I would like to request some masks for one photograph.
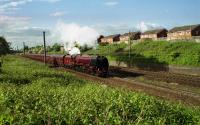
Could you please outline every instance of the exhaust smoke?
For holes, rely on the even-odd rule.
[[[87,45],[89,47],[93,47],[95,46],[97,42],[96,41],[99,35],[99,33],[94,29],[88,26],[81,26],[75,23],[71,23],[67,24],[63,22],[59,21],[56,26],[54,32],[53,30],[55,36],[52,37],[55,37],[62,42],[63,42],[65,50],[66,51],[74,54],[76,51],[76,53],[80,53],[80,49],[79,52],[77,47],[74,47],[76,42],[79,46],[82,46]]]

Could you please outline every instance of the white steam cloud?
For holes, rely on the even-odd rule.
[[[78,55],[82,53],[80,51],[77,47],[73,47],[70,51],[69,49],[69,54],[72,55]]]
[[[74,46],[75,41],[79,46],[87,45],[91,47],[96,45],[96,41],[99,35],[99,33],[94,29],[88,26],[81,26],[75,23],[65,24],[67,23],[62,22],[58,22],[54,31],[53,30],[55,36],[57,40],[59,40],[64,43],[65,50],[67,51],[71,50]]]

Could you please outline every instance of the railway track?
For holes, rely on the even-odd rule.
[[[139,70],[123,68],[115,67],[110,67],[110,76],[107,78],[102,78],[83,73],[69,69],[64,68],[60,67],[59,68],[51,67],[58,70],[67,71],[75,74],[77,77],[92,81],[94,81],[94,83],[98,83],[105,84],[109,86],[114,87],[124,88],[130,90],[141,91],[154,96],[159,97],[170,100],[176,101],[178,100],[190,105],[196,105],[200,106],[200,93],[195,93],[191,91],[174,89],[163,86],[151,84],[147,84],[142,82],[135,81],[129,78],[134,77],[141,76],[141,75],[149,79],[157,80],[158,81],[173,82],[177,83],[191,86],[200,87],[200,78],[196,76],[183,75],[179,74],[174,74],[162,72],[152,72]]]
[[[200,106],[200,95],[186,91],[178,90],[171,90],[173,89],[158,86],[152,85],[147,84],[133,81],[129,79],[121,78],[116,76],[112,76],[112,75],[107,78],[102,78],[94,76],[80,72],[75,71],[70,69],[62,68],[55,68],[58,70],[70,72],[76,75],[77,77],[82,78],[87,80],[92,81],[96,83],[98,80],[98,83],[107,85],[113,87],[125,88],[125,89],[137,91],[142,92],[144,92],[150,95],[165,99],[177,102],[178,101],[180,101],[188,105],[191,105]]]
[[[168,83],[176,83],[180,84],[185,85],[196,87],[200,87],[200,76],[196,76],[190,75],[179,74],[163,72],[156,72],[148,71],[133,69],[124,68],[114,67],[110,67],[110,72],[116,75],[119,74],[117,75],[124,74],[128,74],[131,78],[131,76],[134,77],[137,75],[141,75],[151,80],[162,81]]]

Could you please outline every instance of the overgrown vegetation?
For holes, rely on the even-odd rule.
[[[78,79],[71,74],[57,71],[44,66],[40,63],[20,58],[22,57],[7,56],[3,68],[3,73],[0,77],[0,124],[142,124],[193,124],[200,124],[200,107],[189,107],[181,104],[164,101],[141,93],[132,92],[125,90],[111,88],[103,85],[94,84],[87,81]]]
[[[51,46],[47,46],[47,48],[46,48],[48,53],[57,54],[58,53],[59,54],[63,54],[64,53],[62,49],[61,51],[62,46],[60,44],[56,43]],[[25,50],[29,53],[40,54],[44,53],[44,46],[38,46],[40,45],[37,46],[28,48]]]
[[[154,63],[169,64],[174,65],[195,66],[200,66],[200,43],[192,42],[186,42],[182,41],[178,42],[158,41],[145,41],[131,46],[131,58],[129,58],[129,47],[128,45],[120,44],[103,46],[99,46],[98,49],[94,50],[87,51],[87,54],[99,54],[106,55],[111,58],[110,59],[110,60],[114,60],[127,62],[131,62],[132,64],[133,65],[139,63]]]

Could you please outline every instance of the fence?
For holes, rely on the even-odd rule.
[[[200,36],[192,36],[191,38],[187,38],[179,39],[174,39],[172,40],[168,39],[168,41],[174,42],[181,41],[194,42],[200,42]]]

